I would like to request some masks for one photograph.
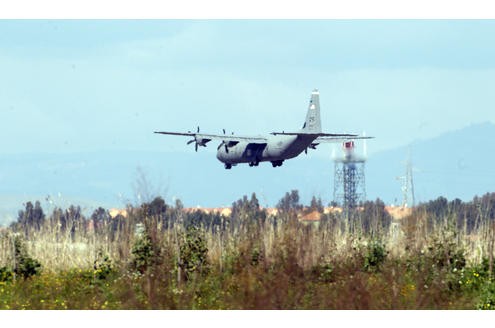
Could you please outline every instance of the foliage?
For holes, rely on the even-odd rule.
[[[20,221],[5,230],[5,235],[12,236],[10,229],[19,232],[18,238],[0,238],[0,308],[5,309],[476,309],[493,309],[495,288],[491,278],[490,249],[493,195],[487,194],[470,202],[439,200],[417,206],[410,217],[398,222],[400,230],[411,230],[392,238],[389,233],[390,219],[381,200],[364,203],[354,218],[357,234],[343,228],[347,223],[338,212],[322,214],[320,224],[302,223],[296,219],[307,210],[320,210],[321,201],[315,196],[304,210],[297,191],[292,191],[279,201],[279,214],[269,216],[253,193],[233,203],[231,216],[184,209],[180,201],[168,206],[162,198],[156,197],[136,207],[128,206],[125,214],[111,218],[107,210],[100,208],[86,219],[78,207],[58,208],[44,218],[41,207],[31,204],[19,217]]]
[[[139,233],[134,242],[131,252],[131,268],[137,271],[142,274],[146,272],[149,267],[153,265],[154,261],[155,253],[153,247],[152,241],[149,235],[146,231],[142,231],[144,232]]]
[[[315,265],[313,267],[311,271],[312,275],[320,282],[325,283],[329,283],[335,281],[334,265],[328,260],[327,260],[322,257],[319,262]]]
[[[299,202],[300,199],[298,190],[293,190],[289,193],[290,192],[286,192],[285,196],[281,199],[276,206],[279,211],[286,213],[297,210],[301,209],[302,207]]]
[[[495,310],[495,282],[491,282],[484,284],[484,285],[481,290],[480,300],[479,301],[477,305],[477,309],[482,310]]]
[[[22,257],[19,259],[19,263],[16,268],[15,272],[20,275],[25,279],[37,274],[41,271],[41,266],[40,262],[30,257]]]
[[[25,209],[18,212],[18,217],[17,222],[14,223],[13,226],[15,229],[24,231],[27,235],[28,227],[30,227],[39,230],[43,224],[45,220],[45,215],[42,209],[39,201],[36,201],[34,205],[30,202],[25,203]]]
[[[98,251],[97,256],[94,262],[93,269],[94,267],[94,275],[96,279],[100,280],[104,280],[108,278],[108,276],[114,272],[114,266],[111,260],[108,255],[104,254],[103,254],[102,250]]]
[[[261,209],[259,202],[255,193],[252,193],[250,200],[245,194],[243,197],[232,204],[232,214],[230,220],[230,231],[239,231],[241,227],[245,227],[254,224],[259,225],[264,223],[266,219],[266,212]]]
[[[40,273],[42,267],[40,262],[30,257],[27,252],[25,245],[19,236],[14,236],[14,249],[15,263],[13,271],[17,275],[22,277],[26,279],[32,276]]]
[[[260,247],[253,247],[251,254],[251,265],[256,266],[263,260],[263,255],[260,249]]]
[[[377,198],[375,202],[370,201],[366,201],[363,205],[363,209],[360,215],[362,227],[366,234],[371,234],[374,236],[378,235],[384,231],[388,231],[391,223],[392,219],[385,209],[385,205],[383,201]]]
[[[182,238],[182,241],[180,245],[180,259],[179,264],[185,275],[186,280],[190,280],[196,273],[206,273],[208,269],[207,256],[208,250],[204,233],[198,228],[194,226],[189,226],[186,232]]]
[[[454,269],[459,270],[464,268],[466,264],[466,260],[464,250],[458,245],[456,232],[451,227],[446,229],[441,230],[439,235],[433,235],[427,249],[427,253],[434,265],[439,269],[445,268],[449,271]]]
[[[96,232],[102,230],[105,225],[109,223],[111,219],[110,215],[108,211],[101,207],[95,209],[90,218],[90,219]]]
[[[377,271],[386,259],[387,253],[385,246],[381,241],[373,240],[367,245],[364,258],[364,269],[367,271]]]
[[[310,207],[309,207],[311,211],[318,211],[319,213],[323,213],[324,209],[322,201],[320,197],[316,198],[316,196],[313,196],[310,203]]]
[[[6,266],[2,266],[4,267],[0,267],[0,282],[9,282],[13,280],[13,273],[12,269]]]

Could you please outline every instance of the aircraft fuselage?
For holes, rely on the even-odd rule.
[[[217,152],[217,159],[227,165],[233,165],[241,163],[251,163],[256,165],[260,162],[264,162],[268,161],[277,163],[278,161],[281,164],[284,160],[296,157],[302,152],[309,147],[316,137],[314,136],[302,136],[270,135],[267,143],[251,143],[242,141],[230,147],[220,146]]]

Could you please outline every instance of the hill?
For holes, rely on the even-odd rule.
[[[79,205],[88,213],[98,206],[109,208],[124,206],[129,203],[136,204],[157,194],[163,195],[168,203],[179,197],[187,207],[218,207],[229,206],[238,199],[255,191],[262,206],[274,206],[286,192],[297,188],[300,192],[301,202],[307,204],[313,195],[321,197],[325,205],[333,199],[333,178],[334,166],[329,153],[328,160],[310,153],[286,162],[279,168],[272,168],[270,164],[262,163],[256,168],[240,165],[228,171],[214,157],[214,147],[210,146],[207,150],[180,152],[107,151],[65,154],[5,154],[0,156],[0,223],[12,220],[25,201],[39,199],[46,212],[57,206]],[[382,198],[387,204],[401,201],[400,182],[395,178],[405,173],[404,163],[410,150],[413,165],[416,169],[413,173],[417,201],[426,201],[440,196],[469,200],[474,196],[495,190],[495,178],[492,167],[495,160],[495,125],[486,122],[447,133],[433,139],[417,141],[407,146],[370,155],[366,167],[367,199]],[[322,147],[319,152],[329,151]]]
[[[491,123],[483,123],[469,126],[462,129],[444,134],[432,139],[417,141],[407,146],[377,154],[369,158],[367,165],[367,192],[370,197],[379,196],[387,202],[401,201],[400,183],[395,177],[405,174],[405,162],[410,151],[413,170],[413,176],[416,199],[418,201],[427,201],[442,196],[451,199],[458,198],[464,200],[471,200],[473,196],[495,191],[495,172],[492,167],[495,162],[495,125]]]

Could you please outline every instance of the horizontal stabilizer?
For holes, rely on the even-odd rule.
[[[270,134],[275,135],[286,135],[301,136],[305,136],[324,137],[356,137],[359,135],[353,134],[340,134],[320,133],[315,133],[295,132],[273,132]]]
[[[375,137],[363,136],[354,136],[352,137],[319,137],[314,140],[314,143],[335,143],[344,141],[355,140],[369,139],[373,139]]]

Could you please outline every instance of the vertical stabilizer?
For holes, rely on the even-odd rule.
[[[304,133],[321,133],[322,130],[321,125],[320,112],[319,95],[319,91],[315,89],[312,93],[306,118],[305,122],[301,130]]]

